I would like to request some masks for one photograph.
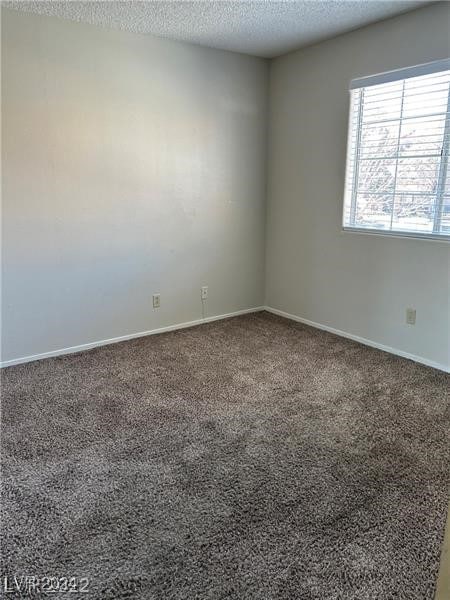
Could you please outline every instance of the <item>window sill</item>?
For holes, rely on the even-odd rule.
[[[342,233],[347,233],[369,235],[396,238],[403,238],[445,243],[450,243],[450,235],[442,235],[424,234],[411,232],[391,231],[387,231],[364,228],[350,227],[342,227]]]

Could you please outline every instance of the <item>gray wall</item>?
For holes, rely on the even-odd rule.
[[[271,64],[267,241],[264,245],[268,64],[261,59],[2,9],[2,184],[3,206],[2,357],[3,361],[202,318],[200,286],[209,285],[208,315],[219,315],[264,304],[264,254],[266,250],[266,305],[449,366],[450,324],[450,247],[447,243],[341,233],[341,222],[348,112],[348,82],[355,77],[449,56],[449,3],[421,9],[276,59]],[[405,325],[405,307],[417,307],[417,326]],[[162,307],[154,312],[150,295],[161,292]]]
[[[450,244],[443,242],[393,238],[341,232],[349,100],[348,85],[352,78],[431,61],[450,56],[450,4],[440,3],[388,20],[277,59],[271,63],[268,218],[267,225],[266,303],[270,306],[309,320],[401,350],[449,367],[450,325]],[[417,323],[415,327],[405,325],[405,309],[409,306],[417,308]]]
[[[7,360],[202,318],[200,286],[209,285],[207,315],[218,315],[263,304],[264,273],[265,169],[268,81],[268,64],[262,59],[2,9],[2,189],[3,201],[2,360]],[[161,308],[154,312],[151,299],[154,292],[161,292]]]

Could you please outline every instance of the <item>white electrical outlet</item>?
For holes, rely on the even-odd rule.
[[[208,286],[203,286],[201,289],[201,298],[202,300],[207,299],[208,295]]]
[[[153,308],[159,308],[160,306],[160,295],[158,292],[157,294],[153,294]]]
[[[416,321],[416,309],[411,308],[407,308],[406,311],[406,323],[409,325],[415,325]]]

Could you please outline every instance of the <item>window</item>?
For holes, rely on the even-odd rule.
[[[449,166],[450,126],[450,58],[428,64],[352,81],[343,225],[344,229],[450,240],[450,170]]]

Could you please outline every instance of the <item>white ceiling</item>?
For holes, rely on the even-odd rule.
[[[229,50],[265,57],[273,57],[290,51],[424,5],[430,1],[378,0],[352,0],[250,1],[244,0],[198,1],[130,1],[67,1],[3,2],[7,7],[140,33],[144,33]]]

